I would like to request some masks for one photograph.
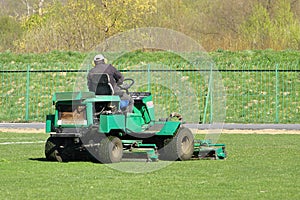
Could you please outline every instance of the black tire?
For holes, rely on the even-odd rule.
[[[173,161],[178,160],[183,161],[188,160],[192,157],[194,150],[194,137],[190,129],[186,128],[179,128],[176,134],[173,138],[166,140],[166,144],[160,151],[160,159],[165,160]]]
[[[57,161],[62,162],[63,160],[59,152],[58,145],[59,147],[59,142],[57,138],[55,138],[51,137],[47,139],[45,146],[45,155],[47,160],[50,161]]]
[[[116,163],[121,161],[123,154],[123,147],[122,142],[118,137],[110,136],[101,140],[99,148],[99,161],[102,163]]]
[[[46,141],[45,148],[45,155],[47,160],[50,161],[66,162],[74,160],[74,155],[72,154],[74,149],[74,146],[71,138],[59,138],[51,137]],[[63,148],[60,148],[60,146],[63,146]]]

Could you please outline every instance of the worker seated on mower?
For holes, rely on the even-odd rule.
[[[128,90],[135,82],[131,79],[124,79],[124,76],[114,67],[110,64],[105,63],[105,59],[103,55],[99,54],[94,57],[94,62],[95,66],[90,70],[87,77],[88,83],[87,82],[89,91],[95,92],[96,95],[119,95],[121,99],[120,107],[123,112],[132,112],[133,106],[133,100],[130,96]],[[131,84],[123,84],[124,81],[131,81]]]

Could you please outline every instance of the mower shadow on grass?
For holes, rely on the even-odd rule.
[[[47,158],[28,158],[28,160],[32,161],[47,162],[49,163],[56,162],[58,161],[51,160],[47,160]],[[78,160],[80,159],[76,160],[64,161],[59,161],[63,163],[74,162],[85,162],[88,160]],[[93,162],[92,160],[91,162]]]
[[[27,160],[34,161],[47,162],[52,162],[50,161],[49,161],[45,158],[30,158]]]

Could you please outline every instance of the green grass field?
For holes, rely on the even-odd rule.
[[[235,134],[231,135],[222,134],[218,142],[226,143],[229,156],[227,160],[223,161],[202,160],[181,162],[175,162],[157,171],[146,173],[127,173],[115,170],[105,165],[88,162],[72,162],[68,163],[48,162],[44,160],[44,142],[47,138],[47,134],[15,133],[0,133],[0,199],[194,199],[296,199],[300,199],[299,144],[299,135],[279,135]],[[147,167],[151,165],[159,165],[162,161],[155,163],[137,163],[131,162],[127,165],[139,165]],[[17,142],[38,142],[21,144]]]

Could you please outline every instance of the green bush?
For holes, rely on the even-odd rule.
[[[22,33],[22,29],[20,23],[15,19],[11,17],[7,16],[0,16],[0,52],[6,50],[13,50],[14,48],[14,41],[15,41],[21,37]]]

